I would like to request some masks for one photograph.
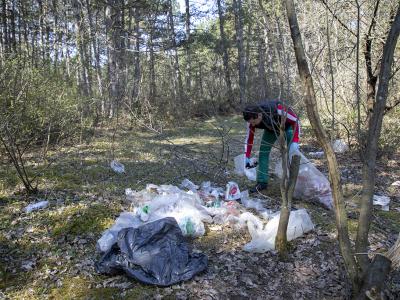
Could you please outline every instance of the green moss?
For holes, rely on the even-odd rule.
[[[102,205],[96,204],[88,207],[74,206],[64,210],[51,217],[52,221],[52,235],[56,237],[60,235],[70,234],[77,235],[88,233],[99,233],[106,229],[113,223],[115,214],[118,212]]]
[[[385,211],[379,210],[376,212],[379,217],[382,218],[386,228],[392,230],[390,231],[399,232],[400,230],[400,214],[398,211],[394,211],[390,210],[391,211]]]
[[[352,238],[356,238],[355,237],[357,233],[358,224],[358,220],[348,219],[348,228],[349,234]]]
[[[145,299],[149,297],[154,293],[154,287],[145,286],[140,284],[136,284],[133,288],[124,291],[118,288],[109,287],[105,287],[97,288],[91,287],[91,282],[87,279],[76,277],[71,278],[64,278],[63,285],[59,288],[53,288],[50,292],[50,298],[57,299]]]

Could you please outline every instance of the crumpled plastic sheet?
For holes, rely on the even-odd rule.
[[[96,265],[97,272],[112,275],[117,274],[123,271],[130,277],[147,284],[162,286],[167,286],[191,279],[195,275],[207,269],[208,259],[204,254],[198,253],[191,253],[180,228],[174,218],[164,218],[153,222],[147,223],[137,228],[127,228],[123,229],[119,232],[117,241],[109,251],[104,254]]]
[[[278,213],[264,226],[261,220],[255,216],[248,215],[244,216],[240,216],[247,222],[248,229],[252,239],[248,244],[244,245],[243,250],[248,252],[261,253],[275,249],[275,240],[279,225],[280,213]],[[287,240],[289,241],[297,238],[314,229],[314,225],[312,222],[310,217],[305,209],[300,209],[290,213],[289,221],[287,231]]]
[[[387,196],[373,195],[373,205],[379,205],[383,211],[389,211],[390,197]]]
[[[111,160],[110,166],[114,172],[115,172],[120,174],[125,173],[125,168],[123,164],[115,160],[113,160],[112,162]]]
[[[340,153],[341,154],[347,152],[349,150],[349,146],[343,140],[339,139],[336,139],[332,144],[333,151],[336,153]]]
[[[245,175],[248,179],[252,181],[256,181],[257,173],[257,169],[256,167],[250,168],[245,168],[245,155],[243,154],[239,154],[241,155],[237,155],[234,159],[235,169],[235,173],[241,176]],[[257,162],[257,158],[251,158],[251,162],[253,165]]]
[[[294,154],[300,155],[301,158],[299,171],[295,188],[293,196],[299,199],[308,200],[315,199],[329,209],[333,209],[333,199],[330,184],[328,180],[300,151],[298,151]],[[276,175],[281,179],[283,175],[282,166],[282,160],[278,159],[275,164],[274,173]]]

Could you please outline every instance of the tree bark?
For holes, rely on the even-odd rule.
[[[363,162],[363,188],[359,220],[356,243],[356,251],[360,253],[367,253],[368,241],[368,234],[371,222],[372,215],[373,197],[375,182],[375,171],[379,137],[381,133],[382,123],[385,110],[388,93],[388,88],[394,53],[399,36],[400,30],[400,4],[394,19],[384,45],[379,74],[379,84],[369,120],[364,159]],[[364,257],[361,263],[363,271],[367,270],[369,262],[368,258]]]
[[[176,90],[175,93],[176,97],[174,105],[186,105],[186,103],[184,103],[182,78],[179,63],[179,58],[177,49],[175,29],[174,22],[172,4],[172,0],[170,0],[169,3],[169,10],[168,14],[169,26],[170,33],[169,31],[170,36],[169,36],[172,49],[173,49],[173,58],[174,78]]]
[[[275,241],[276,248],[278,251],[281,259],[285,259],[287,256],[287,229],[289,221],[290,214],[293,196],[299,170],[300,160],[300,156],[296,155],[293,156],[290,165],[289,174],[289,178],[287,178],[287,147],[284,147],[283,152],[281,147],[282,160],[283,176],[281,182],[281,195],[282,199],[280,216],[277,234]],[[282,147],[282,143],[286,145],[286,141],[283,137],[284,135],[282,132],[280,138]]]
[[[191,73],[191,50],[190,52],[191,44],[191,39],[190,26],[191,22],[190,17],[191,19],[190,8],[190,2],[189,0],[185,0],[185,22],[186,42],[185,46],[186,58],[186,75],[185,73],[186,81],[186,94],[189,95],[191,94],[191,86],[192,82]]]
[[[221,41],[221,49],[223,57],[224,75],[227,91],[228,102],[231,106],[233,109],[234,105],[234,98],[232,88],[231,77],[229,67],[229,57],[227,48],[226,37],[224,26],[224,22],[225,20],[222,7],[221,0],[217,0],[218,11],[219,21],[219,29]]]
[[[238,59],[239,81],[239,88],[240,92],[239,103],[243,104],[245,100],[245,89],[246,89],[245,85],[246,81],[245,74],[245,65],[243,31],[243,15],[242,0],[233,0],[234,11],[235,15],[235,24],[236,38],[236,42],[238,53]]]
[[[326,155],[329,171],[329,175],[334,202],[336,223],[340,248],[348,274],[354,288],[358,291],[359,285],[359,272],[351,246],[348,233],[347,216],[343,199],[343,195],[337,161],[328,137],[320,121],[312,78],[309,69],[304,50],[294,5],[293,0],[283,0],[285,5],[297,62],[300,75],[304,88],[304,99],[306,106],[307,114],[313,129]]]
[[[135,24],[134,28],[135,40],[134,63],[134,73],[132,95],[132,101],[136,103],[139,93],[139,87],[141,74],[140,59],[140,38],[141,40],[140,31],[140,16],[138,8],[134,8],[134,20]]]

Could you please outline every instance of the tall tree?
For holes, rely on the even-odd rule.
[[[239,83],[239,100],[240,104],[244,103],[246,87],[245,86],[246,81],[245,72],[245,60],[244,49],[243,26],[243,13],[242,0],[233,0],[233,4],[235,17],[236,41],[237,48],[238,54],[238,61]]]
[[[382,122],[388,90],[388,86],[393,60],[394,51],[400,32],[400,4],[398,7],[383,48],[382,60],[380,65],[379,84],[378,91],[374,99],[374,103],[368,129],[367,140],[363,170],[363,192],[356,245],[356,252],[352,249],[348,232],[346,211],[344,205],[342,187],[336,158],[328,137],[320,121],[312,78],[309,70],[297,19],[293,0],[284,0],[285,4],[299,72],[304,88],[305,100],[308,116],[314,131],[326,154],[328,164],[330,180],[334,199],[336,222],[340,247],[347,271],[353,286],[353,292],[360,300],[365,298],[365,291],[371,288],[379,288],[385,279],[385,272],[372,283],[376,286],[361,287],[364,282],[369,283],[373,282],[365,279],[368,275],[375,271],[375,266],[388,272],[391,263],[380,256],[370,264],[369,259],[355,260],[355,253],[366,253],[368,242],[368,235],[372,206],[372,198],[374,186],[376,156],[377,152],[377,145],[380,134]]]
[[[227,46],[227,42],[224,25],[225,21],[221,0],[217,0],[218,11],[219,21],[219,30],[221,41],[220,45],[222,53],[225,79],[227,90],[228,104],[229,102],[232,107],[234,103],[234,98],[232,88],[231,78],[229,66],[229,58]]]

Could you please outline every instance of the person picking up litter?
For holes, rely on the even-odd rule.
[[[246,106],[243,111],[243,119],[248,122],[247,133],[245,141],[245,164],[247,169],[252,167],[250,158],[254,139],[255,129],[264,129],[261,142],[259,154],[257,174],[257,184],[248,191],[251,193],[260,192],[267,189],[268,185],[268,179],[269,158],[272,146],[279,136],[281,122],[285,121],[285,135],[289,150],[289,156],[299,149],[299,142],[300,124],[297,116],[292,109],[278,100],[271,100],[255,104],[251,104]]]

